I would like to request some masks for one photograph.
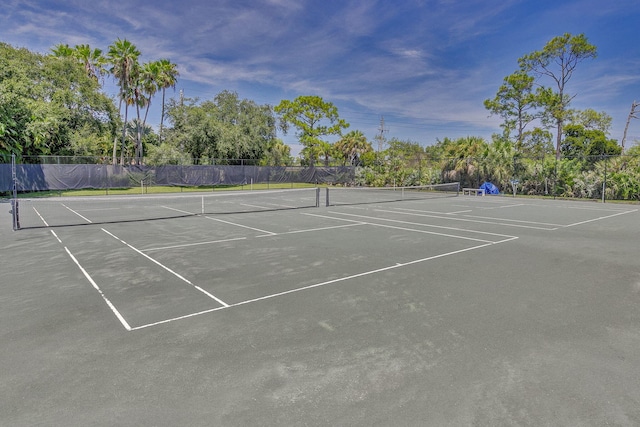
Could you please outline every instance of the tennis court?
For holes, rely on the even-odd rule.
[[[0,358],[6,372],[1,391],[7,402],[0,419],[10,425],[389,425],[637,425],[640,421],[640,273],[637,255],[640,230],[639,206],[498,197],[479,197],[406,190],[374,195],[350,189],[308,189],[265,192],[238,192],[231,195],[187,195],[172,197],[111,198],[109,203],[73,199],[20,202],[21,230],[12,231],[9,202],[1,204],[3,253],[2,331],[4,344]]]

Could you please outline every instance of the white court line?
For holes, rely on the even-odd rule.
[[[481,239],[467,237],[449,234],[428,231],[396,226],[389,225],[376,223],[367,223],[370,225],[378,227],[395,229],[399,230],[408,231],[415,233],[421,233],[426,234],[435,235],[457,239],[489,243],[493,243],[492,241]]]
[[[131,331],[134,331],[164,324],[189,318],[194,317],[205,314],[210,313],[232,307],[235,305],[228,306],[219,307],[185,315],[156,322],[135,327],[132,328]]]
[[[207,218],[207,219],[220,222],[231,225],[256,231],[267,234],[268,235],[276,235],[277,233],[272,232],[263,230],[256,228],[251,227],[240,224],[235,223],[207,216],[204,217]]]
[[[625,209],[615,208],[588,207],[578,206],[574,206],[560,205],[558,206],[552,206],[560,209],[564,209],[587,210],[595,211],[610,212],[634,212],[635,210],[629,211]],[[533,204],[529,206],[534,206],[545,207],[545,205],[537,205]],[[582,203],[577,201],[573,203]]]
[[[46,221],[34,206],[33,209],[37,215],[39,217],[46,227],[49,227],[49,225]]]
[[[261,209],[265,210],[270,209],[269,207],[256,205],[246,204],[240,204],[238,205],[254,208]]]
[[[106,208],[108,207],[104,207],[102,208],[89,208],[83,209],[83,211],[88,212],[100,212],[114,210],[122,210],[122,208],[120,207],[114,207]]]
[[[63,203],[61,203],[63,207],[64,207],[81,218],[89,223],[91,223],[93,222],[76,211],[70,208]]]
[[[347,224],[336,226],[331,226],[309,229],[297,230],[279,233],[275,234],[276,236],[294,234],[298,234],[302,233],[322,231],[341,228],[358,226],[363,225],[369,225],[365,222],[356,222],[358,223]],[[270,237],[263,235],[261,236],[255,236],[258,237]]]
[[[327,281],[285,291],[251,299],[231,304],[226,307],[219,307],[165,320],[135,327],[131,330],[137,330],[159,325],[217,311],[228,308],[236,307],[279,297],[294,293],[303,291],[357,278],[412,265],[429,261],[440,258],[478,249],[517,239],[519,238],[514,236],[513,238],[498,242],[488,243],[450,252],[419,259],[403,263],[397,263],[393,265],[348,276]]]
[[[178,278],[219,303],[224,306],[228,306],[228,304],[218,298],[200,287],[194,284],[176,272],[172,270],[158,261],[139,250],[113,234],[102,227],[102,231],[111,236],[125,245],[146,258],[164,269]]]
[[[60,243],[62,243],[61,239],[58,236],[53,230],[50,230],[53,235],[58,241]]]
[[[88,273],[81,265],[78,261],[65,245],[65,250],[74,262],[79,268],[86,278],[99,293],[109,307],[127,331],[132,331],[131,327],[111,302],[104,294],[100,288]]]
[[[521,203],[517,205],[509,205],[504,207],[515,206],[530,206],[539,207],[547,209],[565,209],[588,210],[611,212],[627,211],[623,208],[612,207],[606,207],[602,204],[595,206],[576,206],[579,204],[594,204],[588,201],[580,201],[576,200],[572,201],[566,200],[539,200],[546,203]],[[474,200],[475,202],[482,203],[504,203],[504,201],[496,200],[480,200],[480,198],[476,199],[470,198],[468,201]],[[453,205],[451,206],[468,207],[474,207],[469,205]]]
[[[564,226],[565,227],[571,227],[601,220],[630,213],[639,211],[637,209],[621,212],[614,214],[589,220],[579,222],[571,224]]]
[[[199,215],[196,213],[190,212],[175,208],[166,206],[160,206],[166,209],[172,210],[178,212],[190,215]]]
[[[458,239],[474,241],[479,242],[489,243],[493,243],[492,241],[481,239],[448,234],[410,228],[395,226],[388,225],[371,222],[365,222],[366,225],[375,226],[385,228],[389,228],[418,233],[428,234],[441,236]],[[307,215],[330,219],[353,222],[363,222],[343,218],[326,216],[314,214],[307,214]],[[344,214],[342,215],[353,216],[361,218],[379,219],[384,221],[384,219],[373,217],[369,217],[361,215],[349,214]],[[387,220],[391,222],[396,222],[403,223],[402,221]],[[341,213],[335,212],[328,212],[334,214],[339,214]],[[413,224],[416,225],[422,225],[420,224]]]
[[[265,204],[270,206],[263,206],[247,204],[241,204],[239,205],[250,207],[262,209],[267,210],[272,210],[275,208],[273,207],[279,208],[292,209],[297,207],[295,206],[282,204],[280,203],[272,203],[266,202]]]
[[[469,218],[475,218],[495,220],[503,221],[507,221],[521,223],[540,225],[544,225],[556,227],[561,227],[564,225],[560,224],[559,224],[540,222],[521,220],[510,219],[504,218],[489,217],[476,215],[459,215],[461,216]]]
[[[213,244],[220,243],[243,240],[247,240],[249,237],[241,237],[237,238],[233,238],[210,241],[192,243],[175,245],[162,247],[158,247],[142,250],[142,252],[147,252],[171,249],[182,248],[194,246]],[[293,234],[322,231],[327,230],[340,228],[351,227],[359,225],[364,225],[367,223],[362,223],[358,224],[349,224],[337,226],[333,226],[310,229],[297,230],[285,232],[277,233],[262,234],[254,237],[257,238],[270,237]]]
[[[496,206],[486,207],[479,207],[479,209],[487,210],[500,209],[510,208],[514,207],[527,206],[524,204],[511,204],[509,205]]]
[[[514,237],[514,236],[496,233],[482,231],[476,230],[471,230],[452,227],[440,226],[428,224],[397,220],[376,217],[372,217],[361,215],[343,213],[335,212],[329,212],[334,214],[357,217],[390,222],[427,227],[445,229],[455,231],[488,235],[492,236],[505,237],[509,239]],[[376,209],[376,211],[395,213],[395,211],[391,211],[381,210]],[[326,217],[341,220],[345,220],[341,218],[331,217]],[[420,230],[410,229],[410,231],[418,231]],[[305,214],[315,216],[317,215],[311,214]],[[485,239],[480,241],[486,241]]]
[[[245,240],[248,238],[246,237],[241,237],[237,238],[233,238],[211,241],[207,241],[194,243],[175,245],[162,247],[158,247],[142,250],[142,252],[147,252],[171,249],[181,248],[195,246],[212,244],[228,242],[232,241]]]
[[[402,211],[399,207],[397,211],[385,211],[405,215],[410,215],[433,218],[442,219],[453,221],[471,222],[476,223],[496,225],[500,225],[504,226],[522,228],[542,230],[551,231],[557,230],[559,226],[554,228],[550,228],[530,226],[525,225],[496,222],[485,221],[462,218],[450,216],[441,216],[418,213],[424,211],[416,210],[402,209]],[[402,212],[405,210],[410,212]]]

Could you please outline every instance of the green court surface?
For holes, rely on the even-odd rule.
[[[314,194],[304,194],[304,202],[233,201],[253,209],[204,209],[204,202],[189,206],[158,204],[181,214],[144,220],[135,216],[111,221],[101,205],[73,206],[63,199],[49,210],[20,206],[31,226],[13,232],[9,203],[0,203],[2,254],[0,303],[2,425],[116,425],[129,426],[152,425],[420,425],[447,426],[544,425],[565,426],[640,425],[640,217],[639,205],[467,196],[367,203],[349,195],[346,202],[327,205]]]

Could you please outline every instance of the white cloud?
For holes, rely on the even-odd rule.
[[[234,0],[187,0],[180,2],[168,0],[120,2],[116,8],[111,0],[80,0],[7,0],[0,22],[0,36],[5,41],[44,52],[57,43],[79,44],[87,43],[105,50],[117,38],[127,38],[141,50],[144,61],[166,57],[178,64],[181,75],[178,84],[202,88],[209,94],[214,90],[248,88],[245,97],[256,99],[314,94],[361,109],[365,115],[389,114],[411,123],[461,122],[470,130],[496,125],[496,119],[489,119],[481,101],[494,95],[503,78],[517,67],[517,58],[534,49],[541,49],[557,29],[589,22],[601,38],[612,44],[627,42],[609,28],[599,29],[600,18],[639,14],[635,0],[621,0],[595,11],[580,11],[581,23],[571,21],[580,2],[572,1],[543,8],[522,0],[409,0],[397,3],[361,0],[325,3],[297,0],[256,0],[251,2]],[[595,104],[590,107],[599,110],[602,103],[622,112],[630,101],[618,101],[640,87],[632,53],[617,59],[613,68],[610,58],[596,66],[591,65],[570,84],[579,86],[580,99]],[[513,23],[517,16],[528,16],[529,20]],[[585,0],[591,6],[597,0]]]

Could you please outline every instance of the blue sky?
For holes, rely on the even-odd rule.
[[[581,62],[566,90],[575,96],[572,107],[606,112],[613,117],[611,136],[620,141],[632,102],[640,99],[640,46],[637,36],[640,2],[634,0],[401,0],[395,2],[368,0],[132,0],[125,2],[101,0],[4,0],[0,23],[0,41],[46,54],[55,44],[86,44],[106,50],[117,38],[128,39],[142,51],[142,62],[166,57],[178,65],[180,75],[175,94],[182,90],[186,96],[209,100],[222,90],[231,90],[258,103],[276,105],[283,99],[293,99],[300,95],[318,95],[338,106],[340,116],[373,141],[384,116],[387,139],[393,137],[429,145],[446,137],[480,136],[490,140],[491,134],[499,132],[500,118],[489,117],[482,101],[495,95],[504,77],[517,70],[517,58],[541,48],[555,35],[584,33],[598,49],[598,59]],[[635,120],[630,127],[627,146],[640,136],[640,120]],[[159,123],[159,97],[149,119],[151,123]],[[295,137],[279,135],[298,152]],[[113,90],[113,83],[106,81],[106,90]]]

